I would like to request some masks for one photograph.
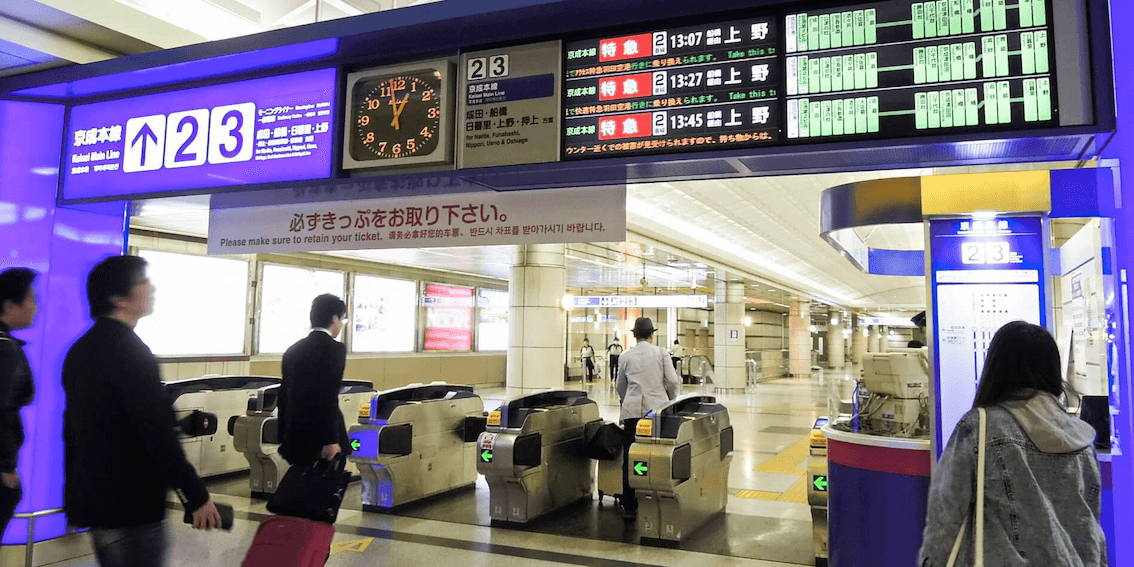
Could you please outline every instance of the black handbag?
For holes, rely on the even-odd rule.
[[[615,423],[606,423],[599,427],[593,438],[587,441],[584,449],[586,456],[592,459],[612,461],[621,458],[623,446],[623,436],[622,429]]]
[[[345,493],[351,479],[351,474],[345,470],[345,460],[340,456],[328,461],[320,460],[303,467],[292,466],[279,483],[267,506],[268,511],[277,515],[294,517],[331,524],[335,523]]]

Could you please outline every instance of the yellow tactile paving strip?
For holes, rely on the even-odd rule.
[[[791,475],[799,475],[799,480],[786,491],[782,493],[753,490],[740,490],[735,497],[746,499],[800,503],[807,503],[806,466],[806,460],[810,454],[809,438],[804,438],[785,449],[775,456],[756,467],[756,472]]]

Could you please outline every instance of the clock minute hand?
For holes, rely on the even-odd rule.
[[[407,93],[401,102],[396,104],[394,110],[394,116],[393,120],[391,124],[396,130],[400,130],[400,116],[403,111],[405,106],[408,102],[409,94]]]

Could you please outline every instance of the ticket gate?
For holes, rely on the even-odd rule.
[[[524,523],[584,498],[591,497],[594,489],[595,466],[584,450],[588,439],[603,425],[597,404],[582,391],[554,390],[521,397],[507,402],[488,416],[487,429],[479,438],[476,451],[477,471],[485,476],[490,489],[490,518],[494,521]]]
[[[179,422],[199,412],[215,414],[222,425],[234,417],[244,415],[249,401],[256,397],[259,388],[280,383],[280,378],[262,376],[205,376],[194,378],[162,383]],[[231,432],[222,428],[210,434],[193,437],[182,437],[181,443],[187,458],[201,477],[206,477],[227,474],[244,470],[247,466],[245,459],[235,447]]]
[[[233,424],[234,448],[244,454],[250,466],[249,484],[252,498],[266,498],[275,492],[279,482],[290,466],[278,452],[280,440],[276,414],[279,385],[260,388],[256,398],[249,400],[246,416],[238,417]]]
[[[232,417],[228,424],[228,430],[233,439],[234,449],[244,455],[250,472],[249,485],[252,498],[266,498],[273,494],[289,465],[278,452],[280,440],[277,417],[278,389],[281,385],[277,383],[257,389],[255,396],[248,400],[245,415]],[[371,382],[344,380],[339,396],[339,406],[348,428],[352,425],[364,400],[373,395],[374,389]],[[352,464],[347,467],[357,477],[358,472]]]
[[[383,392],[372,397],[368,411],[363,411],[358,424],[350,428],[349,434],[353,453],[348,459],[357,465],[362,477],[362,501],[364,511],[382,511],[456,489],[475,485],[477,477],[475,464],[474,443],[485,428],[483,400],[469,386],[435,383],[428,385],[417,384]]]
[[[639,502],[638,516],[642,544],[676,547],[714,516],[723,512],[727,503],[729,468],[732,459],[733,433],[727,409],[712,396],[692,395],[679,398],[648,414],[638,422],[635,441],[629,449],[630,486],[634,488]]]

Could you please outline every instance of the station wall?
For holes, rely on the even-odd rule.
[[[345,379],[370,381],[380,390],[403,386],[414,382],[426,383],[439,380],[474,385],[504,385],[506,378],[506,352],[422,352],[387,354],[348,354]],[[260,263],[266,263],[411,280],[432,282],[461,286],[507,290],[507,282],[482,277],[312,254],[264,254],[256,255],[228,256],[250,262],[249,279],[255,284]],[[211,374],[227,374],[280,376],[281,354],[252,354],[253,325],[250,319],[245,329],[245,347],[243,355],[159,357],[163,380],[175,380]],[[130,235],[129,247],[132,253],[146,250],[203,256],[208,255],[204,239],[134,229]],[[178,300],[157,290],[158,303]],[[256,293],[250,293],[249,303],[256,302]],[[250,305],[249,313],[256,313],[255,305]]]

